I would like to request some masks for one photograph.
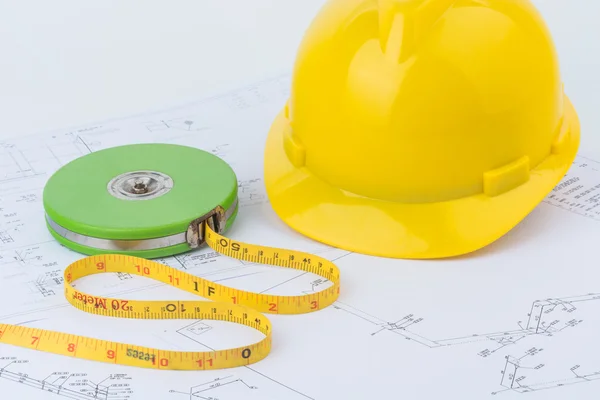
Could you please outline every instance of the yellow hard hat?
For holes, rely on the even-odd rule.
[[[529,0],[330,0],[325,4],[302,39],[293,74],[290,99],[272,125],[267,139],[264,168],[266,189],[274,210],[287,225],[308,237],[336,247],[360,253],[393,258],[435,258],[459,255],[478,250],[499,238],[524,219],[564,177],[579,148],[580,126],[576,111],[564,93],[555,46],[541,15]]]

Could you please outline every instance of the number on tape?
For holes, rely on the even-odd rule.
[[[266,357],[271,349],[272,326],[270,320],[262,313],[283,314],[298,314],[317,311],[331,305],[339,295],[339,270],[333,263],[320,257],[306,253],[276,248],[248,244],[231,240],[217,233],[206,223],[206,243],[215,251],[240,260],[291,268],[317,274],[332,282],[331,286],[318,292],[297,296],[283,296],[260,294],[223,286],[154,261],[125,255],[102,255],[86,257],[69,265],[64,272],[65,297],[72,306],[89,313],[120,318],[153,319],[208,319],[226,321],[249,326],[264,334],[264,339],[250,345],[222,350],[197,352],[169,351],[34,328],[4,324],[0,324],[0,343],[8,344],[78,358],[131,366],[173,370],[197,370],[220,369],[252,364]],[[200,301],[129,300],[95,296],[76,290],[71,284],[82,277],[107,272],[120,272],[144,276],[167,284],[208,299]]]

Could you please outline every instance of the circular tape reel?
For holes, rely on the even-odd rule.
[[[76,159],[59,169],[48,181],[44,189],[43,199],[47,227],[54,238],[67,247],[77,252],[90,255],[105,254],[123,254],[146,258],[163,257],[186,252],[203,244],[202,223],[210,220],[218,233],[226,232],[236,218],[238,209],[238,187],[237,178],[230,166],[217,156],[199,149],[180,145],[147,143],[112,147]]]

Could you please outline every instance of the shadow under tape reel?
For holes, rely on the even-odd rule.
[[[235,220],[238,210],[238,189],[237,178],[231,167],[217,156],[199,149],[179,145],[150,143],[128,145],[104,149],[79,158],[60,168],[48,181],[44,190],[43,200],[47,226],[53,237],[68,248],[87,255],[110,254],[121,254],[147,258],[165,257],[186,252],[201,245],[203,239],[198,231],[198,222],[209,216],[215,225],[217,234],[226,232]]]

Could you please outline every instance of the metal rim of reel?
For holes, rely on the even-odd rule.
[[[237,211],[238,201],[237,196],[234,201],[227,210],[219,205],[204,215],[191,221],[185,231],[171,235],[157,238],[129,240],[125,239],[105,239],[81,234],[70,230],[58,224],[47,214],[45,214],[46,221],[55,233],[70,241],[79,245],[106,251],[137,251],[154,250],[187,243],[191,250],[200,247],[205,243],[204,234],[204,227],[207,222],[214,231],[220,234],[224,231],[228,219]]]

